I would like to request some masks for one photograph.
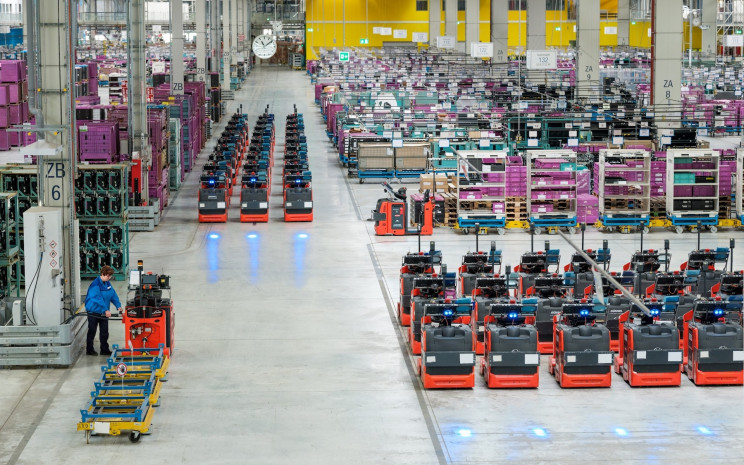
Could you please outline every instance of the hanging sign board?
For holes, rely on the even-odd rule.
[[[448,36],[438,36],[437,39],[437,46],[438,48],[447,49],[454,49],[456,41],[455,41],[454,37]]]
[[[424,32],[413,32],[412,35],[412,42],[416,42],[423,43],[428,41],[428,34]]]
[[[557,55],[556,51],[548,50],[527,50],[527,69],[534,70],[553,70],[557,68]]]
[[[471,56],[475,58],[489,58],[493,57],[493,43],[488,43],[472,42],[471,45]]]

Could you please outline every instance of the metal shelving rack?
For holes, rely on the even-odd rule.
[[[466,232],[474,230],[476,223],[482,228],[495,228],[499,234],[504,234],[506,222],[506,167],[508,151],[468,150],[456,151],[458,162],[457,207],[458,217],[456,226]],[[462,184],[466,178],[469,184]]]
[[[675,228],[677,233],[681,233],[685,227],[700,225],[706,226],[714,233],[717,229],[719,210],[719,167],[720,157],[719,153],[708,149],[668,149],[666,157],[666,204],[667,218]]]
[[[531,225],[535,225],[535,232],[539,234],[543,228],[554,228],[565,227],[573,234],[577,224],[577,154],[570,150],[529,150],[527,154],[527,207]]]
[[[650,221],[650,153],[642,150],[631,150],[605,149],[599,151],[599,184],[596,190],[598,192],[600,220],[605,229],[636,227],[642,226],[647,229]]]

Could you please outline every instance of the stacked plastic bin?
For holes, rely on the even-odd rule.
[[[120,137],[118,121],[79,121],[77,126],[78,128],[78,137],[79,159],[81,161],[92,163],[103,163],[107,164],[114,163],[119,161]]]
[[[114,269],[116,278],[123,279],[127,276],[129,251],[128,246],[128,184],[129,168],[127,164],[115,164],[111,165],[79,165],[75,182],[75,206],[79,224],[80,258],[80,278],[94,278],[98,276],[101,268],[106,264]]]
[[[35,133],[12,131],[7,130],[13,126],[31,122],[27,98],[28,92],[28,86],[25,62],[20,60],[0,60],[0,150],[8,150],[12,147],[16,147],[28,145],[36,140]]]

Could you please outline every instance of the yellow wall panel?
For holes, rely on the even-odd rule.
[[[409,41],[413,32],[428,32],[428,11],[416,11],[414,0],[331,0],[307,0],[306,7],[307,28],[313,30],[306,33],[308,59],[315,58],[313,49],[349,46],[360,46],[359,39],[368,38],[370,47],[379,47],[384,42]],[[547,10],[546,15],[546,47],[566,47],[577,37],[574,31],[575,21],[567,21],[567,12]],[[509,48],[526,47],[526,11],[509,11]],[[640,21],[630,25],[630,46],[648,48],[651,40],[646,33],[650,23]],[[479,40],[485,42],[490,41],[490,0],[479,0]],[[600,22],[600,47],[611,47],[617,45],[617,35],[604,33],[604,27],[617,27],[617,21]],[[374,27],[384,27],[407,30],[407,39],[395,39],[391,36],[382,36],[371,33]],[[465,41],[465,12],[458,12],[458,41]],[[617,12],[617,0],[601,0],[601,9],[611,12]],[[694,48],[700,48],[700,30],[695,28],[693,43]],[[445,12],[441,12],[440,33],[435,35],[445,35]]]

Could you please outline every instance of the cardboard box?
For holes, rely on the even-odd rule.
[[[448,181],[447,175],[443,174],[436,174],[436,176],[432,174],[421,174],[420,177],[420,185],[419,189],[421,193],[427,190],[439,192],[449,192]]]

